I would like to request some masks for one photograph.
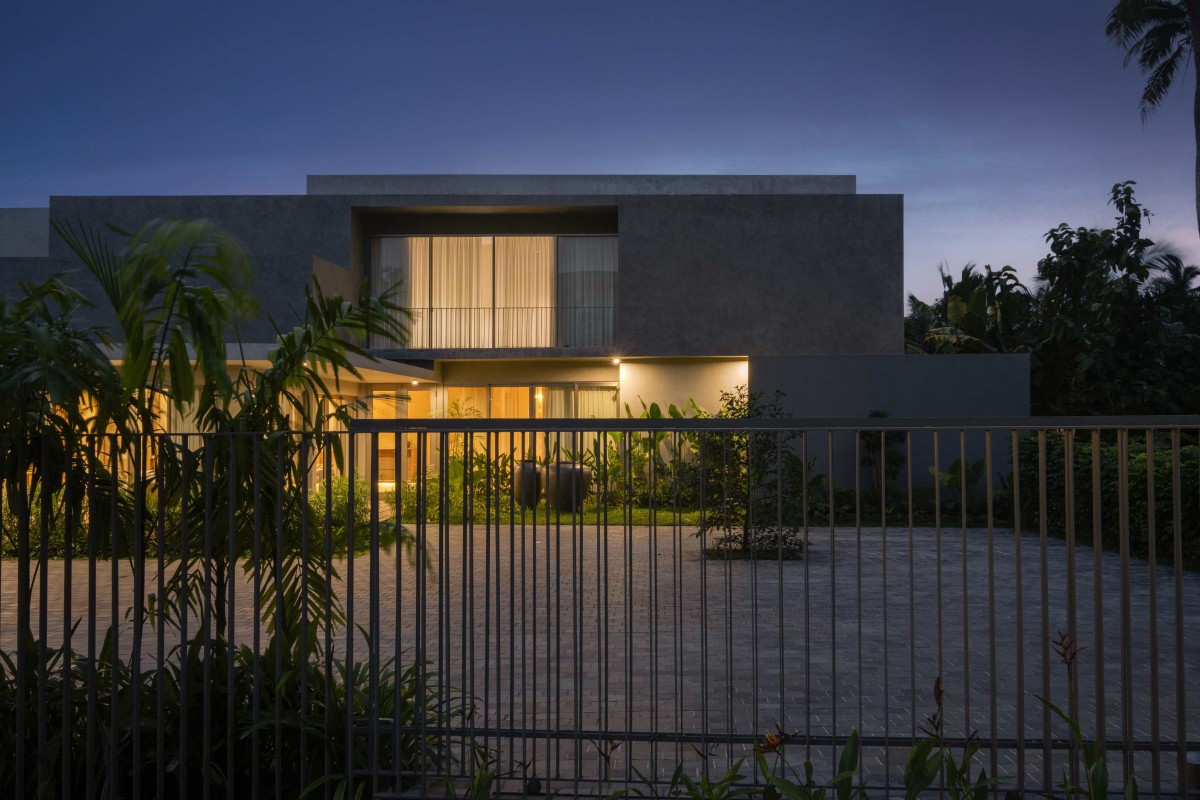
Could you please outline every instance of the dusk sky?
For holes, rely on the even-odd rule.
[[[937,264],[1012,264],[1028,279],[1046,250],[1042,236],[1055,224],[1108,225],[1113,214],[1105,203],[1112,183],[1134,178],[1140,199],[1156,214],[1145,234],[1200,262],[1195,217],[1191,66],[1159,112],[1143,127],[1136,107],[1144,78],[1103,35],[1111,0],[1011,0],[1003,3],[941,2],[567,2],[221,3],[14,3],[0,34],[0,206],[46,206],[49,195],[302,193],[309,173],[853,173],[860,192],[904,194],[906,288],[928,298],[938,292]]]

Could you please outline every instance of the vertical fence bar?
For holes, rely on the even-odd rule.
[[[288,434],[298,439],[300,478],[299,523],[300,584],[299,592],[300,602],[299,638],[305,663],[299,666],[300,689],[299,706],[302,723],[299,733],[299,786],[306,789],[310,783],[308,738],[312,719],[312,710],[309,703],[309,661],[315,652],[310,643],[310,559],[309,546],[311,505],[310,462],[311,434],[307,431]],[[232,622],[235,617],[233,611],[233,590],[234,556],[230,556],[230,628],[229,647],[231,654],[233,649]],[[234,552],[233,538],[235,530],[230,525],[230,551]],[[230,747],[230,772],[232,775],[233,755]],[[231,475],[231,485],[236,486],[236,473]]]
[[[942,535],[942,504],[941,500],[942,474],[940,470],[940,450],[939,431],[936,429],[932,430],[935,537],[936,622],[937,654],[937,681],[945,681],[944,647],[944,623]],[[945,780],[939,777],[939,785]]]
[[[883,784],[885,788],[885,797],[890,797],[891,778],[890,705],[891,700],[889,642],[890,632],[888,609],[890,604],[888,589],[888,558],[887,481],[888,431],[881,431],[879,435],[879,470],[881,553],[881,567],[882,593],[881,597],[883,636],[882,646],[883,666],[883,713],[884,763]]]
[[[572,587],[571,591],[573,658],[572,683],[573,703],[572,790],[577,797],[580,791],[582,760],[583,680],[582,675],[583,653],[583,616],[582,595],[583,573],[583,520],[584,502],[588,486],[579,490],[583,495],[577,499],[576,511],[572,518]],[[581,436],[578,470],[582,473],[582,440]],[[576,481],[572,477],[572,490],[576,491]]]
[[[323,467],[322,471],[324,498],[323,530],[324,548],[324,585],[323,589],[322,626],[324,634],[323,740],[329,743],[334,735],[333,727],[334,697],[334,656],[333,635],[334,617],[332,605],[333,569],[332,529],[333,507],[333,495],[332,476],[334,447],[339,446],[334,434],[328,433],[323,436]],[[326,800],[332,797],[333,789],[332,777],[334,773],[333,747],[324,747],[324,778],[323,793]],[[417,708],[421,708],[420,701],[419,696]]]
[[[917,729],[916,651],[915,570],[914,517],[913,456],[912,430],[905,431],[905,457],[907,513],[908,607],[909,702],[910,708],[910,738],[916,739]]]
[[[184,433],[181,444],[182,450],[181,486],[189,488],[181,492],[181,515],[180,556],[178,594],[174,601],[177,605],[180,621],[180,697],[188,697],[190,690],[189,650],[190,646],[188,638],[189,597],[190,539],[192,534],[191,515],[194,501],[189,490],[195,477],[193,464],[194,456],[191,445],[192,438]],[[189,723],[188,704],[181,702],[179,726],[179,749],[178,788],[180,797],[187,799],[189,786]]]
[[[463,626],[466,651],[463,656],[464,666],[464,684],[468,693],[468,701],[471,706],[467,720],[467,735],[463,741],[463,751],[469,750],[475,741],[476,731],[475,708],[475,604],[474,591],[475,577],[474,556],[476,536],[473,525],[475,504],[472,499],[472,523],[469,536],[464,540],[463,611]],[[497,473],[499,466],[493,462],[494,455],[491,433],[484,432],[483,439],[484,473],[483,477],[484,523],[484,537],[486,542],[492,523],[492,494],[493,482],[499,480]]]
[[[48,626],[49,583],[48,579],[49,559],[48,549],[51,529],[52,499],[51,487],[56,480],[52,479],[50,465],[50,446],[43,444],[40,457],[41,485],[39,493],[37,561],[38,565],[38,615],[37,638],[34,650],[36,657],[37,749],[35,757],[38,791],[48,782],[48,745],[49,723],[47,708],[48,663],[49,659]],[[134,752],[137,752],[137,738],[135,734]],[[140,788],[135,780],[134,789]],[[135,700],[137,689],[133,688]]]
[[[346,474],[347,496],[345,511],[346,516],[345,573],[345,642],[343,692],[345,698],[344,727],[345,749],[345,797],[354,797],[356,763],[354,741],[355,710],[352,690],[355,658],[354,649],[355,571],[355,528],[356,438],[352,431],[346,435]]]
[[[131,610],[133,618],[130,664],[131,713],[130,726],[131,731],[132,779],[132,799],[140,800],[142,785],[140,766],[142,762],[141,687],[141,665],[144,619],[146,510],[147,498],[146,467],[147,449],[151,442],[153,431],[145,431],[135,438],[133,465],[134,522],[133,539],[131,543],[133,596]],[[42,605],[42,614],[45,619],[46,604]]]
[[[1095,428],[1091,433],[1091,479],[1092,485],[1091,500],[1093,568],[1094,651],[1095,655],[1095,705],[1096,709],[1095,738],[1100,744],[1101,752],[1107,752],[1107,744],[1105,686],[1105,661],[1103,553],[1103,526],[1101,490],[1102,484],[1100,430]]]
[[[838,758],[837,738],[838,734],[837,716],[839,691],[837,664],[837,607],[836,554],[836,500],[835,493],[833,431],[827,432],[827,455],[829,516],[830,578],[830,603],[831,705],[831,762],[837,764]]]
[[[529,532],[530,578],[529,603],[533,624],[532,636],[528,637],[530,644],[529,652],[530,680],[533,690],[533,697],[538,697],[538,556],[538,504],[535,503],[530,518]],[[528,736],[532,741],[532,752],[526,762],[533,764],[535,775],[538,762],[538,749],[539,739],[534,736]],[[538,727],[540,712],[539,703],[533,703],[533,728]],[[533,455],[535,463],[538,458],[538,434],[534,433],[529,435],[533,440]],[[546,726],[550,726],[550,713],[547,709]],[[542,773],[548,778],[550,774],[547,761],[547,769]],[[550,516],[550,506],[546,505],[546,517]],[[522,512],[522,535],[524,530],[524,512]],[[550,752],[550,745],[546,745],[546,753]]]
[[[684,619],[685,608],[683,570],[684,547],[682,511],[683,475],[682,440],[680,431],[675,431],[673,437],[675,457],[672,462],[673,484],[672,500],[673,536],[672,550],[673,590],[672,595],[675,631],[674,650],[675,682],[674,686],[675,698],[674,717],[677,731],[683,731],[684,687]],[[683,758],[682,737],[676,736],[675,741],[675,760],[678,764]],[[601,536],[601,529],[597,525],[597,536]],[[602,506],[607,507],[607,500],[603,499]]]
[[[210,434],[203,437],[204,501],[203,536],[203,564],[202,615],[201,619],[204,657],[202,668],[202,739],[203,749],[202,796],[207,800],[212,796],[213,760],[212,692],[214,591],[213,570],[213,521],[215,497],[213,472],[216,461],[215,449],[218,438]]]
[[[809,513],[809,480],[808,431],[804,429],[801,433],[801,447],[802,461],[801,465],[802,487],[802,517],[804,533],[803,583],[804,605],[804,657],[805,661],[804,682],[805,710],[805,761],[811,760],[812,744],[812,680],[811,625],[810,554],[812,542]]]
[[[406,671],[401,660],[403,653],[404,619],[404,548],[413,544],[403,541],[404,529],[404,485],[407,474],[407,465],[404,461],[404,452],[408,435],[402,427],[395,432],[395,449],[392,454],[396,487],[395,522],[396,546],[396,602],[392,617],[392,625],[396,635],[392,641],[392,670],[391,759],[392,790],[398,794],[404,789],[403,772],[406,767],[401,758],[401,730],[403,707],[400,701],[403,689],[402,678]],[[425,715],[425,710],[414,706],[413,714]]]
[[[1037,432],[1038,455],[1039,553],[1041,629],[1041,697],[1047,701],[1051,701],[1050,686],[1050,632],[1048,586],[1049,581],[1047,544],[1048,530],[1047,507],[1047,450],[1046,431],[1040,428]],[[1048,703],[1042,703],[1042,765],[1043,789],[1046,794],[1052,792],[1053,780],[1052,733],[1051,713]]]
[[[1064,456],[1065,484],[1066,573],[1067,621],[1071,645],[1078,646],[1076,579],[1076,525],[1074,468],[1075,445],[1075,430],[1068,428],[1065,433]],[[1069,749],[1070,774],[1073,785],[1080,785],[1079,756],[1077,744],[1072,737]]]
[[[97,624],[96,615],[98,603],[97,592],[97,563],[99,543],[101,536],[100,505],[96,474],[102,458],[103,440],[97,435],[88,436],[88,449],[89,465],[87,473],[88,531],[87,602],[87,641],[85,761],[85,789],[87,797],[94,797],[96,790],[96,743],[97,735],[96,634]],[[185,454],[182,477],[187,477],[187,462]],[[180,770],[186,769],[186,759],[181,759]],[[187,505],[186,496],[181,500],[185,513]],[[186,530],[186,513],[180,524]]]
[[[285,643],[284,631],[287,627],[284,618],[285,609],[284,564],[284,526],[285,460],[284,439],[281,435],[276,441],[274,470],[275,478],[273,487],[275,498],[273,513],[275,533],[273,567],[273,587],[275,598],[275,610],[273,642],[275,653],[273,676],[273,688],[271,692],[273,717],[273,750],[277,754],[284,752],[282,712],[285,699],[281,694],[284,674],[283,656]],[[276,798],[283,796],[283,760],[278,756],[274,759],[274,789]],[[289,499],[294,503],[295,497]]]
[[[155,798],[161,798],[166,796],[166,772],[165,764],[166,740],[165,713],[166,709],[166,643],[165,550],[165,537],[167,510],[166,473],[163,463],[170,448],[169,436],[164,433],[156,437],[156,462],[155,479],[157,500],[156,521],[156,563],[157,573],[155,582],[156,640],[155,679],[156,692],[155,735],[155,763],[160,766],[156,769]],[[68,555],[64,580],[67,589],[65,594],[68,604],[71,594],[69,568],[70,560]],[[64,796],[70,796],[70,791],[64,786]],[[68,733],[64,727],[64,741]]]
[[[1025,672],[1024,651],[1025,647],[1024,624],[1024,600],[1021,503],[1020,460],[1019,433],[1015,430],[1011,430],[1012,484],[1013,497],[1012,506],[1014,525],[1013,534],[1015,565],[1014,583],[1015,597],[1015,638],[1014,647],[1016,659],[1016,715],[1017,791],[1022,797],[1026,789],[1025,737]]]
[[[1123,774],[1125,781],[1134,775],[1133,732],[1133,686],[1131,592],[1130,581],[1129,476],[1129,431],[1121,428],[1118,432],[1119,517],[1120,531],[1120,553],[1121,651],[1121,667],[1122,683],[1121,694],[1122,716]]]
[[[27,740],[27,684],[30,672],[28,639],[32,638],[31,615],[30,553],[29,546],[31,519],[31,495],[29,483],[25,478],[32,466],[27,459],[24,439],[19,439],[17,448],[20,479],[17,483],[17,621],[15,634],[16,638],[17,662],[15,710],[16,730],[16,756],[15,769],[18,798],[25,798],[28,766]]]
[[[118,524],[118,507],[120,502],[118,477],[120,453],[118,437],[114,434],[110,438],[113,476],[110,500],[109,554],[110,560],[110,618],[111,652],[110,659],[111,674],[110,678],[111,698],[109,735],[113,737],[108,748],[109,762],[109,777],[112,794],[119,797],[122,792],[121,774],[119,770],[119,748],[112,745],[120,729],[120,646],[119,569],[120,561],[118,557],[120,528]]]
[[[229,491],[227,524],[228,550],[225,629],[227,682],[226,687],[226,737],[227,775],[236,775],[238,749],[235,745],[236,729],[235,707],[236,703],[235,684],[235,665],[237,605],[236,597],[239,556],[237,530],[241,505],[240,499],[239,450],[237,437],[231,435],[227,438],[228,452],[228,479]],[[230,798],[235,797],[241,787],[236,786],[236,781],[230,780],[226,789]]]
[[[993,452],[992,447],[992,431],[988,429],[984,431],[985,443],[985,489],[986,495],[988,615],[989,701],[990,755],[990,775],[998,776],[998,733],[996,620],[994,524]],[[993,792],[994,797],[999,792],[998,785]]]
[[[962,561],[962,596],[963,672],[962,680],[963,690],[964,723],[963,736],[968,736],[973,729],[971,710],[971,673],[969,592],[968,508],[970,501],[966,479],[966,430],[959,429],[959,486],[960,526]]]
[[[476,449],[473,430],[464,432],[462,498],[464,512],[460,540],[463,550],[459,564],[465,561],[474,530],[474,506],[476,471],[475,459]],[[469,673],[464,658],[467,649],[466,604],[467,600],[466,581],[468,572],[464,569],[461,574],[462,584],[459,588],[459,659],[463,666],[461,679],[465,699],[470,697]],[[451,606],[453,601],[450,567],[455,561],[451,548],[454,536],[448,526],[445,541],[445,555],[447,594],[446,603],[447,669],[453,664],[453,641],[452,630],[454,622]],[[467,778],[474,780],[479,765],[473,753],[469,754],[467,743],[464,739],[460,744],[459,757],[467,766]],[[451,744],[447,733],[447,745]]]
[[[1157,544],[1154,430],[1147,430],[1145,434],[1146,461],[1148,597],[1149,675],[1149,685],[1152,791],[1156,798],[1162,796],[1160,728],[1158,641],[1157,609]]]
[[[708,522],[707,513],[712,513],[707,506],[707,494],[708,490],[706,457],[711,439],[707,433],[700,433],[703,444],[700,448],[699,459],[699,485],[701,566],[699,579],[700,585],[699,609],[701,618],[706,618],[708,613],[707,580],[707,563],[704,559],[708,549]],[[700,634],[701,706],[701,745],[703,753],[708,753],[709,712],[708,705],[709,688],[708,683],[708,624],[701,625]]]
[[[427,717],[425,710],[429,701],[426,692],[428,678],[427,659],[426,595],[427,583],[427,537],[428,445],[429,433],[419,431],[414,434],[416,438],[417,480],[415,490],[416,508],[415,537],[415,554],[416,572],[414,578],[414,662],[416,666],[416,701],[414,705],[417,715],[418,738],[420,751],[417,792],[424,795],[428,790],[428,785],[425,766],[428,762]]]
[[[380,766],[378,762],[379,744],[380,672],[381,636],[379,597],[380,590],[379,471],[379,432],[372,432],[369,437],[370,475],[369,502],[369,586],[368,695],[367,720],[369,728],[368,735],[368,766],[372,796],[379,795],[379,778]]]
[[[64,797],[73,797],[73,754],[75,717],[73,713],[75,678],[72,671],[74,666],[73,635],[75,624],[73,617],[73,593],[74,589],[72,563],[74,552],[75,529],[79,521],[76,511],[77,471],[85,452],[81,441],[75,439],[69,445],[67,462],[70,466],[70,473],[64,482],[64,529],[63,552],[63,638],[60,680],[62,688],[62,716],[60,733],[61,743],[61,792]],[[162,714],[160,709],[157,719],[160,739]],[[0,529],[0,543],[4,532]],[[0,498],[0,509],[4,499]],[[161,554],[161,533],[159,537]],[[161,662],[161,646],[159,650]]]
[[[1181,454],[1181,433],[1179,429],[1172,429],[1172,440],[1173,546],[1174,584],[1174,638],[1175,658],[1176,740],[1178,744],[1177,759],[1177,784],[1180,794],[1185,797],[1197,787],[1190,786],[1187,755],[1187,713],[1186,678],[1184,648],[1183,565]]]
[[[263,483],[261,441],[257,435],[249,440],[252,452],[252,510],[252,634],[251,639],[253,663],[252,687],[251,782],[252,798],[259,798],[261,791],[261,777],[260,718],[262,682],[261,656],[262,580],[262,543],[263,533],[261,504]]]
[[[855,522],[855,587],[856,675],[855,686],[857,706],[857,730],[862,731],[864,727],[864,694],[863,685],[864,664],[863,641],[862,542],[862,488],[861,484],[862,472],[860,464],[852,462],[854,466]],[[853,441],[856,461],[862,451],[861,442],[861,432],[855,430]],[[857,769],[859,782],[863,781],[864,769],[861,758]]]

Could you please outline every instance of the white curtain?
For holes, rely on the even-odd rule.
[[[504,236],[495,239],[495,315],[496,347],[554,347],[555,262],[554,237],[522,236]]]
[[[550,419],[563,418],[570,418],[574,416],[573,401],[573,388],[569,386],[563,387],[537,387],[535,394],[535,409],[537,417]]]
[[[371,291],[378,296],[398,286],[393,295],[399,304],[411,310],[409,342],[405,344],[378,338],[371,341],[370,346],[378,348],[399,347],[404,346],[416,348],[429,347],[428,326],[429,291],[429,239],[425,237],[372,237],[371,242]]]
[[[565,347],[603,346],[612,344],[615,339],[615,316],[617,273],[617,236],[558,237],[557,248],[557,284],[558,344]]]
[[[374,237],[371,241],[371,283],[377,293],[400,283],[399,301],[412,311],[409,348],[569,347],[605,346],[614,343],[617,281],[617,236],[507,236],[503,237]],[[372,347],[398,347],[400,343],[373,340]]]
[[[441,347],[492,348],[492,321],[493,237],[434,237],[432,241],[431,326],[432,346]]]
[[[618,416],[618,388],[612,387],[580,386],[578,390],[578,417],[582,419],[595,418],[613,418]]]

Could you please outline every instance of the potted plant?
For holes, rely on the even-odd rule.
[[[581,464],[567,463],[550,464],[545,469],[545,492],[549,508],[562,513],[574,513],[581,509],[591,486],[592,469]]]
[[[585,500],[591,488],[593,473],[592,468],[584,463],[586,454],[577,454],[568,450],[563,452],[561,457],[550,460],[544,470],[544,491],[548,507],[552,510],[563,513],[574,513],[582,509]]]
[[[532,509],[538,504],[542,481],[540,467],[531,452],[519,461],[514,472],[514,484],[513,488],[517,503],[522,507]]]

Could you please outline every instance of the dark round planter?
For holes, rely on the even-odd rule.
[[[523,460],[518,463],[514,476],[514,491],[517,503],[522,507],[532,509],[537,505],[541,488],[541,477],[540,470],[536,462],[532,460]]]
[[[581,509],[592,483],[592,471],[589,467],[573,464],[556,464],[545,467],[545,494],[549,509],[564,513],[573,513]]]

